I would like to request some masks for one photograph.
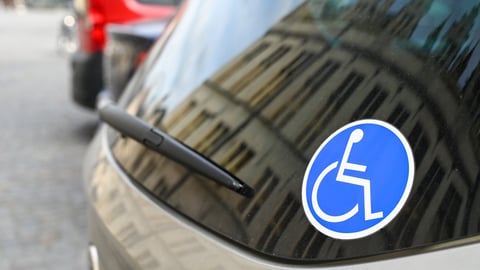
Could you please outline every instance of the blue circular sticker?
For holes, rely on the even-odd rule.
[[[414,161],[411,149],[405,137],[393,126],[383,121],[368,119],[354,122],[342,127],[327,138],[317,150],[310,161],[304,176],[302,191],[303,208],[310,223],[319,231],[333,238],[342,239],[356,239],[370,235],[384,227],[399,213],[406,201],[412,187],[414,175]]]

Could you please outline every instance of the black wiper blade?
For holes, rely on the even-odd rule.
[[[221,185],[247,197],[252,197],[254,194],[254,190],[246,184],[233,176],[208,159],[187,146],[175,140],[165,133],[142,120],[125,112],[114,104],[107,104],[99,108],[100,118],[106,123],[117,130],[124,135],[129,137],[143,144],[149,148],[169,158],[206,177],[215,181]]]

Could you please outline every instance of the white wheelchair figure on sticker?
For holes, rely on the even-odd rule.
[[[337,174],[336,181],[346,183],[363,187],[364,199],[364,220],[371,220],[383,217],[383,212],[378,212],[372,213],[371,202],[371,197],[370,180],[362,178],[345,175],[345,170],[364,172],[366,171],[367,166],[347,162],[349,158],[353,144],[360,142],[363,137],[363,131],[360,129],[356,129],[350,134]],[[324,212],[321,208],[318,201],[318,189],[325,176],[338,166],[338,161],[335,161],[325,168],[319,175],[314,184],[312,194],[312,203],[314,210],[319,217],[328,222],[336,223],[346,221],[358,213],[359,209],[358,203],[351,209],[345,213],[340,215],[331,215]]]

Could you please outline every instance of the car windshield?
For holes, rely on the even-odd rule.
[[[480,199],[480,116],[480,65],[480,36],[479,1],[421,0],[331,0],[299,2],[295,1],[198,1],[192,0],[187,3],[178,25],[165,44],[162,40],[156,44],[146,62],[129,86],[121,102],[129,110],[214,162],[255,189],[257,194],[250,200],[201,178],[180,165],[148,151],[140,144],[120,137],[113,145],[116,158],[133,179],[159,200],[209,230],[252,251],[275,258],[314,262],[356,258],[415,248],[432,247],[479,235],[480,213],[476,210]],[[415,172],[412,191],[401,212],[384,228],[369,236],[347,241],[328,237],[311,225],[302,208],[302,183],[309,161],[319,148],[337,129],[360,119],[374,119],[387,122],[403,133],[413,151]]]

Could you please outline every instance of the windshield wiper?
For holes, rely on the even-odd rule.
[[[138,118],[127,113],[112,103],[101,106],[102,107],[98,108],[101,120],[117,130],[124,135],[129,137],[143,144],[149,148],[165,156],[206,177],[215,181],[221,185],[247,197],[252,197],[254,194],[254,190],[246,184],[236,178],[208,159],[187,146],[177,141],[158,129]]]

